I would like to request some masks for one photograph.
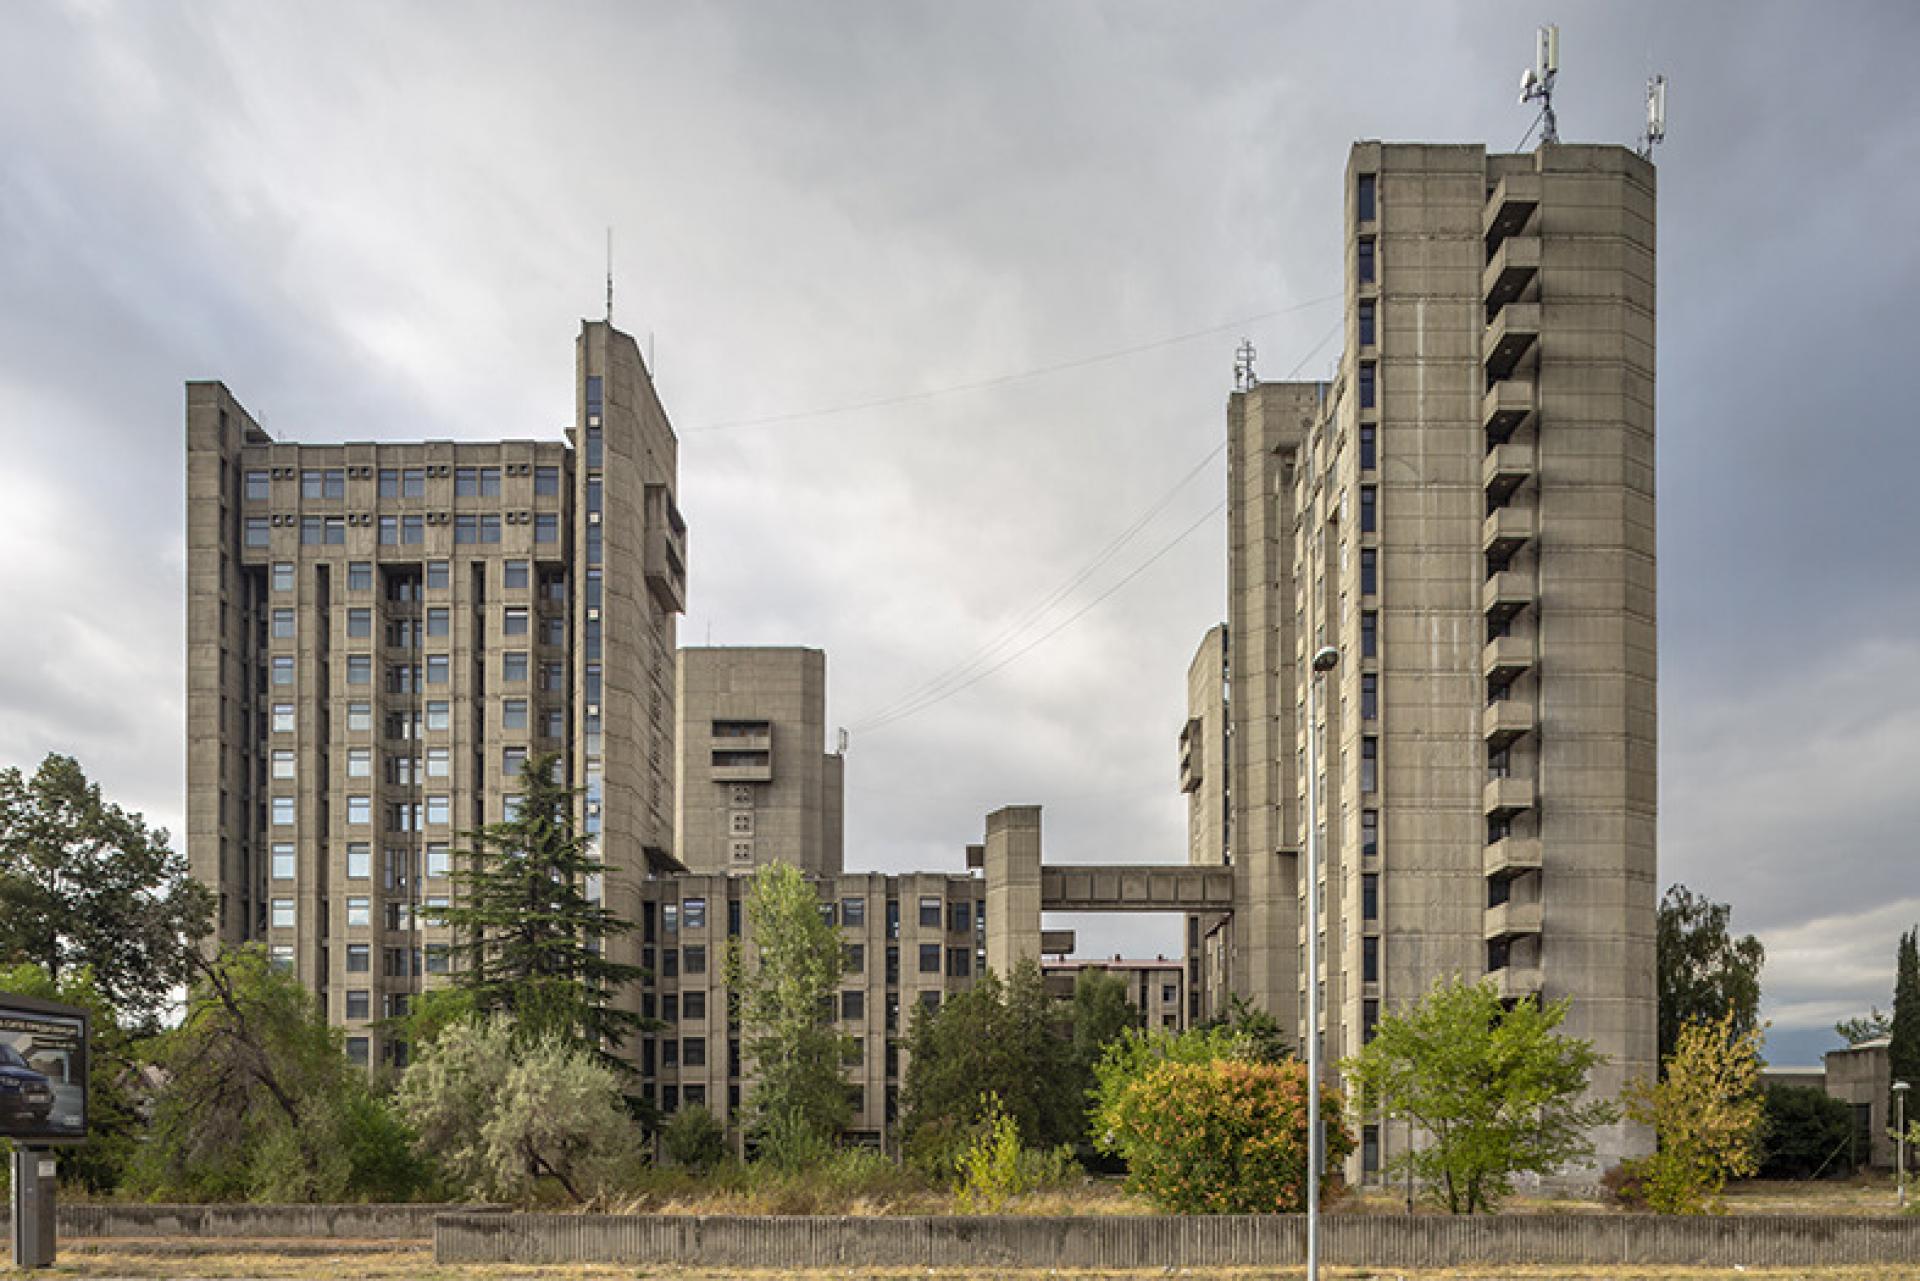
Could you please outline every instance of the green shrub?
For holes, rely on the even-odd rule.
[[[1774,1083],[1766,1086],[1764,1153],[1758,1176],[1777,1179],[1800,1179],[1845,1173],[1852,1166],[1853,1122],[1849,1105],[1817,1088]]]
[[[1307,1078],[1303,1064],[1264,1064],[1216,1058],[1199,1064],[1166,1060],[1136,1079],[1104,1110],[1112,1145],[1128,1161],[1128,1186],[1171,1214],[1294,1213],[1304,1208],[1308,1175]],[[1323,1089],[1321,1116],[1325,1127],[1327,1168],[1331,1170],[1354,1148],[1353,1138],[1341,1121],[1342,1107],[1338,1093]]]
[[[662,1146],[667,1159],[675,1165],[700,1174],[708,1173],[723,1161],[728,1153],[724,1127],[706,1108],[696,1105],[683,1108],[676,1112],[661,1131]]]

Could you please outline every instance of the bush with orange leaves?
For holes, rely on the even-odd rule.
[[[1165,1061],[1133,1080],[1098,1119],[1129,1166],[1128,1186],[1167,1212],[1183,1214],[1275,1213],[1304,1210],[1308,1159],[1306,1069],[1298,1062],[1271,1064],[1221,1058],[1200,1062]],[[1326,1168],[1333,1171],[1355,1145],[1341,1118],[1343,1105],[1337,1092],[1323,1088],[1321,1114],[1326,1136]],[[1332,1180],[1323,1178],[1323,1194]]]

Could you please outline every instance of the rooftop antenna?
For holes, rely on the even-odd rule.
[[[1234,369],[1236,390],[1243,392],[1251,390],[1258,384],[1254,366],[1256,351],[1249,339],[1244,338],[1236,351]]]
[[[1552,94],[1558,70],[1559,35],[1557,25],[1549,24],[1537,29],[1536,65],[1522,73],[1520,102],[1524,105],[1536,101],[1542,104],[1542,144],[1558,144],[1557,120],[1552,103]]]
[[[606,322],[610,325],[612,320],[614,293],[613,260],[613,231],[610,225],[606,233]]]
[[[1648,80],[1646,93],[1647,115],[1646,130],[1639,149],[1639,155],[1644,159],[1651,159],[1655,146],[1664,140],[1666,132],[1666,76],[1657,73]]]
[[[837,731],[837,754],[844,756],[848,750],[850,738],[848,730],[841,726]]]

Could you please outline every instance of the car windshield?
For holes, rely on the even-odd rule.
[[[16,1068],[29,1068],[28,1064],[14,1047],[0,1042],[0,1066]]]

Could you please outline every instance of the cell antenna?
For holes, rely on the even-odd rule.
[[[1655,146],[1664,140],[1666,132],[1666,77],[1662,74],[1656,74],[1648,80],[1646,97],[1647,113],[1646,129],[1638,152],[1643,159],[1651,159]]]
[[[1258,384],[1254,366],[1256,351],[1250,340],[1244,338],[1236,351],[1234,368],[1236,390],[1243,392],[1251,390]]]
[[[1522,72],[1520,101],[1523,105],[1537,101],[1542,104],[1541,122],[1543,143],[1558,143],[1557,121],[1552,102],[1552,95],[1558,69],[1559,35],[1557,25],[1551,24],[1538,28],[1535,66]]]

